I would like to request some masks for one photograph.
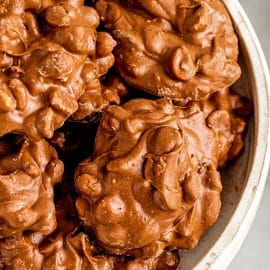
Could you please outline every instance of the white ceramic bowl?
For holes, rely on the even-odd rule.
[[[222,200],[223,204],[220,217],[215,225],[204,235],[199,244],[193,251],[180,251],[180,255],[181,259],[179,269],[184,270],[189,270],[194,269],[198,270],[215,269],[219,270],[226,269],[238,251],[254,219],[263,193],[268,171],[270,156],[270,146],[269,148],[270,136],[269,129],[270,123],[269,108],[270,94],[270,84],[268,68],[260,45],[255,33],[240,3],[235,0],[223,0],[223,1],[231,15],[239,38],[240,52],[240,63],[242,67],[242,77],[233,88],[236,92],[247,96],[253,100],[255,112],[253,117],[250,121],[246,138],[246,143],[245,150],[241,157],[222,173],[224,189],[222,196]]]

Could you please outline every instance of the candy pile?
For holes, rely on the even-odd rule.
[[[236,82],[242,72],[238,63],[238,41],[228,13],[220,0],[99,0],[84,4],[82,0],[4,0],[0,5],[0,269],[13,270],[111,270],[115,269],[166,270],[175,269],[179,261],[177,249],[192,249],[197,245],[203,233],[214,224],[220,214],[222,183],[219,170],[240,154],[244,146],[243,138],[248,117],[253,113],[249,100],[232,92],[229,87]]]

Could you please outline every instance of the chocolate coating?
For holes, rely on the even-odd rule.
[[[66,237],[61,234],[59,234],[55,239],[51,239],[51,242],[45,243],[45,247],[41,247],[41,253],[44,257],[43,269],[56,269],[61,268],[78,270],[97,269],[95,270],[102,269],[106,270],[113,269],[113,262],[111,262],[104,256],[94,256],[95,248],[89,241],[86,235],[82,233],[72,237],[72,233]]]
[[[153,101],[144,99],[134,99],[120,107],[112,106],[103,115],[96,138],[94,158],[81,163],[77,170],[76,177],[76,187],[81,194],[76,202],[78,213],[85,226],[93,232],[102,248],[114,254],[127,254],[147,258],[155,254],[160,254],[164,248],[192,248],[197,244],[202,233],[212,225],[218,217],[220,208],[220,193],[222,188],[217,167],[224,150],[219,148],[220,137],[216,129],[207,126],[205,114],[196,103],[187,108],[173,106],[171,102],[165,99]]]
[[[109,87],[101,84],[100,80],[114,63],[114,57],[111,53],[116,43],[108,33],[95,31],[99,24],[99,17],[94,8],[84,6],[80,1],[56,1],[57,3],[51,3],[41,2],[34,7],[38,9],[32,11],[33,5],[31,5],[31,12],[26,10],[24,1],[10,1],[10,5],[19,8],[15,11],[11,8],[4,12],[0,13],[0,130],[0,137],[10,132],[25,133],[31,140],[39,140],[43,138],[51,138],[55,129],[59,128],[67,118],[78,110],[77,118],[81,118],[99,111],[110,104],[119,104],[118,84]],[[42,21],[41,30],[38,24],[38,20]]]
[[[56,269],[61,268],[73,270],[87,270],[91,269],[96,270],[111,270],[115,269],[120,270],[130,270],[134,269],[151,270],[168,270],[173,269],[177,266],[178,260],[178,256],[176,252],[164,251],[161,255],[152,257],[147,259],[127,257],[117,257],[105,254],[100,249],[96,247],[94,243],[84,232],[80,232],[78,219],[74,212],[76,212],[71,195],[71,189],[68,183],[69,177],[65,178],[61,188],[61,198],[56,206],[57,225],[58,223],[57,231],[42,242],[39,247],[40,252],[44,257],[42,269]]]
[[[48,270],[55,269],[78,270],[171,270],[176,268],[179,260],[176,248],[190,249],[196,246],[201,236],[217,220],[220,210],[222,185],[218,169],[238,156],[244,147],[243,137],[246,127],[246,119],[252,112],[251,104],[228,89],[240,76],[237,39],[228,13],[220,0],[96,0],[96,8],[85,6],[83,0],[7,0],[0,4],[0,232],[0,269],[13,270]],[[117,71],[128,84],[136,88],[163,98],[155,100],[147,99],[133,99],[121,106],[110,106],[120,104],[120,98],[127,94],[127,87],[115,74],[107,73],[114,64]],[[95,128],[93,121],[95,113],[104,111],[94,142]],[[45,139],[54,144],[65,164],[65,169],[55,150]],[[98,31],[102,19],[103,26],[112,32]],[[146,96],[138,91],[133,95]],[[63,183],[57,185],[63,177]]]
[[[56,269],[79,270],[135,270],[172,270],[177,266],[178,260],[177,254],[167,251],[163,252],[160,256],[147,259],[126,259],[122,257],[115,257],[107,255],[98,255],[95,247],[84,233],[80,233],[74,236],[70,234],[66,236],[63,234],[59,234],[53,238],[48,238],[41,243],[42,237],[39,235],[31,234],[15,238],[0,240],[0,268],[7,270],[49,270]]]
[[[121,259],[115,264],[115,268],[113,269],[126,270],[171,270],[176,269],[177,266],[179,261],[178,254],[175,252],[168,251],[164,251],[161,255],[145,259],[139,258],[141,259],[125,259],[121,261]]]
[[[82,120],[88,116],[93,116],[93,113],[101,112],[110,105],[115,104],[120,104],[120,98],[126,95],[128,91],[126,87],[118,77],[112,76],[108,82],[102,83],[97,79],[88,85],[83,95],[79,98],[78,103],[79,101],[79,107],[77,111],[72,115],[72,119],[78,121]]]
[[[197,103],[205,114],[207,123],[207,125],[216,130],[218,134],[219,138],[219,147],[221,150],[222,154],[219,161],[219,167],[224,167],[227,161],[234,160],[240,154],[244,147],[243,135],[245,134],[246,126],[247,122],[247,118],[252,115],[253,109],[250,101],[245,98],[238,95],[226,88],[213,94],[209,97],[201,100]]]
[[[42,270],[43,256],[39,251],[38,246],[43,239],[42,235],[34,233],[11,238],[0,239],[0,269],[11,270]]]
[[[233,84],[240,77],[240,69],[237,63],[238,51],[237,39],[229,15],[220,0],[178,0],[156,1],[152,0],[138,1],[98,0],[96,7],[104,23],[106,28],[111,30],[113,36],[119,44],[114,51],[116,58],[116,67],[124,79],[130,84],[138,88],[162,97],[169,97],[173,99],[198,99]]]
[[[78,232],[79,223],[74,213],[73,203],[69,194],[69,188],[64,181],[61,187],[61,198],[56,205],[57,229],[53,234],[45,238],[41,234],[35,233],[29,233],[22,236],[0,240],[0,269],[11,270],[48,270],[55,269],[78,270],[112,270],[116,269],[129,270],[135,269],[150,270],[167,270],[174,269],[178,262],[178,258],[177,253],[166,251],[159,256],[146,259],[136,259],[132,258],[116,257],[101,253],[90,240],[88,236],[82,232]]]
[[[0,158],[0,183],[1,187],[0,202],[0,238],[15,236],[20,235],[25,231],[32,231],[39,232],[45,235],[51,233],[56,227],[55,208],[53,199],[54,195],[53,185],[60,181],[63,173],[63,163],[58,159],[56,151],[44,140],[35,143],[25,139],[21,146],[20,150],[16,153],[7,155]]]

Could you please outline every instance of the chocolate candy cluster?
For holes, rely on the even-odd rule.
[[[238,42],[229,15],[220,0],[149,0],[143,1],[119,0],[99,0],[84,4],[81,0],[8,0],[0,2],[0,269],[13,270],[48,270],[55,269],[78,270],[106,270],[121,269],[163,270],[176,269],[179,260],[177,249],[192,249],[197,245],[203,233],[214,224],[220,214],[222,181],[219,170],[240,154],[244,146],[243,137],[252,108],[248,100],[232,92],[229,88],[239,77],[241,72],[238,62]]]

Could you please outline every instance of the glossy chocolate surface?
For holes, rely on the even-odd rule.
[[[0,158],[0,183],[1,187],[0,200],[0,238],[9,237],[19,235],[26,231],[32,231],[41,233],[47,235],[56,229],[56,223],[54,199],[54,185],[61,180],[64,168],[63,163],[59,160],[55,149],[44,140],[37,142],[31,142],[24,138],[18,151]]]
[[[233,146],[241,151],[242,141],[235,138],[235,132],[233,126],[234,117],[216,103],[218,97],[213,97],[213,101],[207,100],[204,104],[195,102],[186,107],[175,106],[169,101],[165,99],[156,100],[136,99],[130,101],[122,106],[112,106],[104,114],[97,133],[94,157],[81,163],[77,170],[76,177],[76,186],[81,195],[76,202],[79,215],[84,224],[93,232],[101,246],[106,250],[115,254],[130,254],[140,256],[150,256],[158,253],[165,248],[192,248],[197,244],[202,233],[213,224],[218,217],[221,203],[220,194],[222,187],[219,173],[217,169],[227,160]],[[243,129],[246,122],[240,118]],[[225,96],[230,100],[229,94],[227,90]],[[232,110],[230,103],[228,103],[229,109]]]
[[[77,111],[76,120],[100,111],[110,104],[116,104],[120,102],[118,90],[122,93],[117,83],[107,87],[99,81],[103,77],[114,63],[114,57],[111,53],[116,43],[108,33],[95,31],[100,21],[97,13],[94,8],[84,6],[81,2],[71,1],[56,1],[57,3],[50,5],[46,1],[37,3],[28,3],[28,1],[4,1],[7,5],[6,10],[3,3],[0,15],[0,129],[0,136],[11,132],[24,133],[33,140],[52,137],[54,130],[60,127],[68,117]]]
[[[229,88],[240,76],[237,38],[227,11],[220,0],[149,0],[143,1],[121,0],[106,0],[88,1],[86,6],[81,0],[5,0],[0,3],[0,270],[49,270],[54,269],[79,270],[174,270],[179,262],[178,249],[192,249],[197,245],[203,233],[214,224],[220,214],[222,183],[219,170],[240,155],[244,147],[244,136],[248,118],[253,112],[249,101],[232,92]]]
[[[237,39],[229,16],[221,1],[217,0],[154,0],[138,1],[98,0],[96,7],[104,23],[106,28],[110,30],[118,44],[114,52],[116,59],[116,66],[121,75],[129,84],[159,96],[185,100],[198,99],[208,94],[232,85],[240,77],[240,68],[237,63],[238,53]]]

